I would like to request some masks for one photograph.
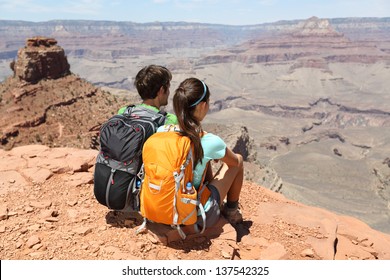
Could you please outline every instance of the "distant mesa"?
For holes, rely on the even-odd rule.
[[[290,70],[293,72],[299,68],[319,69],[325,73],[332,74],[328,63],[358,63],[371,64],[381,61],[388,61],[388,56],[385,47],[379,48],[375,45],[367,42],[361,42],[353,41],[346,36],[343,32],[337,30],[328,19],[321,19],[316,17],[312,17],[306,20],[300,21],[286,29],[280,28],[280,32],[267,33],[230,48],[217,51],[213,53],[207,54],[198,61],[198,67],[210,64],[229,63],[235,61],[248,64],[255,64],[259,63],[274,64],[293,63]]]
[[[308,36],[313,37],[319,36],[320,37],[343,37],[342,33],[337,32],[327,19],[320,19],[316,17],[312,17],[304,21],[300,22],[297,27],[295,33],[294,31],[293,36],[298,37],[304,37]]]
[[[57,45],[57,41],[53,38],[39,37],[34,37],[26,39],[26,46],[18,51],[17,56],[17,60],[12,62],[10,66],[14,73],[14,77],[26,82],[34,84],[43,79],[57,79],[70,74],[70,66],[65,55],[64,49]]]

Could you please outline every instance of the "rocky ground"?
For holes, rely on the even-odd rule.
[[[147,232],[136,235],[135,231],[141,221],[134,216],[110,211],[95,200],[93,193],[93,170],[96,151],[68,148],[51,148],[41,145],[32,145],[14,148],[10,151],[0,151],[0,258],[13,260],[28,259],[48,260],[125,259],[166,259],[171,260],[200,259],[289,259],[299,260],[320,259],[390,259],[390,236],[374,230],[354,218],[339,216],[322,209],[310,207],[288,200],[281,195],[246,181],[242,192],[241,205],[245,220],[243,224],[233,227],[222,218],[216,226],[207,230],[205,235],[190,235],[183,241],[177,238],[176,231],[161,227],[151,226]]]

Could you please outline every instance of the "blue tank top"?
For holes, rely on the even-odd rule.
[[[206,133],[201,139],[201,144],[204,152],[204,156],[201,163],[200,161],[195,167],[194,174],[193,183],[196,189],[200,186],[203,173],[209,161],[215,159],[220,159],[224,157],[226,152],[226,145],[224,141],[220,137],[215,135],[211,133]]]

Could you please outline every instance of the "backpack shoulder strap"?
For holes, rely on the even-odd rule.
[[[163,111],[160,110],[157,114],[159,117],[155,120],[154,120],[158,125],[159,126],[165,125],[163,124],[165,123],[167,116],[167,112]]]
[[[133,110],[134,110],[135,106],[134,104],[129,104],[131,105],[126,106],[126,108],[124,112],[123,111],[123,116],[128,117],[130,117]]]
[[[137,106],[132,104],[127,106],[123,114],[124,116],[129,117],[131,116],[133,112],[137,111],[139,112],[143,112],[142,116],[150,118],[153,122],[159,126],[163,125],[165,122],[167,113],[166,112],[161,110],[157,112],[146,107],[142,106]]]
[[[170,124],[166,124],[162,126],[162,130],[165,132],[180,132],[180,130],[178,126],[179,125]]]

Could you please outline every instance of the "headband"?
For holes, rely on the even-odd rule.
[[[206,84],[202,81],[201,81],[203,85],[204,91],[201,97],[196,102],[189,106],[189,107],[193,107],[199,104],[203,99],[206,95],[207,89]]]

